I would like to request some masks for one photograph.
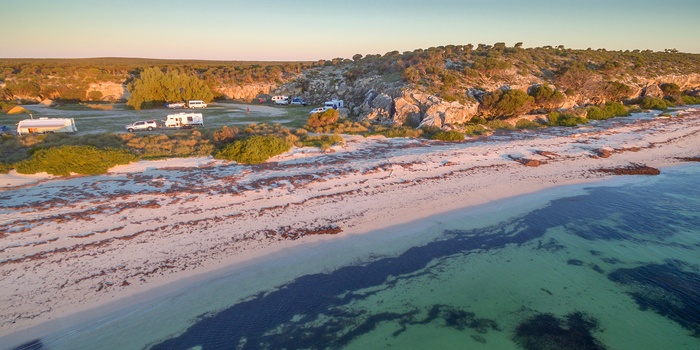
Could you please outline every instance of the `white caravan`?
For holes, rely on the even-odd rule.
[[[59,132],[76,132],[77,129],[73,118],[40,118],[38,119],[33,119],[21,120],[17,125],[17,135],[50,133]]]
[[[335,109],[343,108],[344,107],[343,100],[333,99],[334,100],[326,101],[324,104],[325,107],[329,107]]]
[[[190,128],[198,126],[203,126],[203,118],[201,113],[186,113],[182,112],[175,114],[167,115],[165,122],[165,126],[171,128]]]

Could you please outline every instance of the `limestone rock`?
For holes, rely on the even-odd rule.
[[[659,86],[654,84],[655,85],[650,85],[643,89],[643,96],[646,97],[660,98],[664,96],[663,92]]]

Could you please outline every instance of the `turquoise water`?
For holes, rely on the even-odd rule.
[[[226,271],[207,281],[157,300],[47,337],[33,344],[49,349],[78,348],[221,349],[314,349],[318,348],[371,349],[700,349],[700,185],[700,166],[690,165],[665,170],[657,177],[620,177],[605,183],[556,189],[452,213],[384,231],[316,244],[262,262]]]

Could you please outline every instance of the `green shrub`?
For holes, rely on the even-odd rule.
[[[462,130],[463,133],[468,136],[477,136],[486,134],[490,131],[482,125],[480,124],[468,124],[463,127]]]
[[[480,107],[486,114],[497,117],[512,117],[521,115],[531,110],[536,100],[525,92],[520,90],[509,90],[505,91],[498,89],[488,93],[483,96]]]
[[[299,139],[295,144],[299,147],[316,147],[325,150],[336,144],[342,144],[344,141],[341,135],[334,134],[332,135],[319,135],[305,136]]]
[[[231,160],[245,164],[259,164],[274,156],[287,152],[291,147],[289,144],[280,138],[273,136],[255,135],[245,139],[236,141],[228,145],[223,149],[215,154],[215,158],[220,159]]]
[[[426,133],[425,129],[416,129],[411,127],[405,126],[398,126],[389,128],[382,126],[378,125],[373,127],[371,131],[366,134],[369,135],[382,135],[388,138],[398,138],[402,137],[409,138],[417,138]]]
[[[329,109],[321,113],[315,113],[309,116],[307,121],[307,125],[313,128],[321,127],[326,126],[333,124],[337,122],[339,118],[339,112],[334,109]]]
[[[72,173],[90,175],[95,175],[105,173],[112,167],[117,165],[130,163],[140,158],[127,150],[119,149],[101,149],[91,146],[63,146],[55,148],[38,149],[33,152],[30,158],[14,165],[18,173],[29,174],[44,172],[54,175],[67,176]]]
[[[562,114],[558,112],[552,112],[548,114],[548,121],[547,125],[552,126],[564,126],[571,127],[579,125],[588,123],[588,120],[585,118],[573,115],[567,114]]]
[[[499,130],[497,129],[507,130],[511,130],[515,128],[509,123],[502,120],[491,120],[487,122],[486,122],[485,126],[493,130]]]
[[[1,110],[6,113],[12,109],[13,107],[17,106],[17,104],[13,102],[1,101],[0,102],[0,110]]]
[[[640,108],[645,109],[664,110],[669,108],[673,106],[673,103],[665,99],[661,98],[655,98],[647,96],[645,97],[639,102]]]
[[[684,104],[691,105],[695,105],[700,104],[700,96],[696,96],[682,95],[681,98]]]
[[[121,137],[129,149],[147,159],[153,159],[173,157],[207,156],[212,154],[214,147],[208,139],[203,139],[200,130],[193,130],[191,131],[182,131],[170,134],[138,135],[132,133],[122,134]]]
[[[562,106],[565,101],[564,95],[559,91],[552,88],[547,84],[542,85],[538,85],[534,86],[529,89],[528,94],[534,98],[534,102],[536,106],[543,108],[549,111]]]
[[[481,116],[477,116],[479,115],[472,117],[469,122],[475,124],[484,124],[486,123],[486,119]]]
[[[535,129],[543,127],[543,125],[537,122],[528,120],[529,119],[524,119],[519,119],[516,123],[515,128],[518,129]]]
[[[611,116],[606,113],[602,108],[596,106],[592,106],[587,108],[587,119],[592,120],[605,120],[610,118]]]
[[[6,174],[15,167],[10,164],[7,164],[0,162],[0,174]]]
[[[625,116],[630,114],[629,110],[622,103],[618,102],[611,102],[601,106],[592,106],[587,108],[586,113],[586,118],[590,120],[604,120],[615,117],[620,116]]]
[[[451,130],[449,131],[440,131],[436,133],[432,134],[430,138],[434,140],[449,141],[463,141],[464,139],[464,134],[456,130]]]

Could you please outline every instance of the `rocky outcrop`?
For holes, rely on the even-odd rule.
[[[663,91],[661,89],[658,85],[653,84],[645,87],[642,91],[642,96],[646,97],[659,98],[663,97],[664,95]]]
[[[406,89],[398,96],[393,98],[385,93],[380,93],[371,88],[363,102],[355,111],[363,120],[369,120],[385,124],[444,127],[445,125],[467,123],[478,111],[478,105],[475,101],[464,105],[458,102],[448,102],[436,96],[413,90]]]
[[[216,92],[220,93],[224,98],[249,102],[259,98],[260,95],[269,95],[277,86],[277,84],[251,84],[249,85],[228,85],[222,86],[216,89]]]
[[[127,91],[126,84],[111,82],[99,82],[90,84],[87,92],[96,91],[102,94],[101,100],[106,101],[126,100],[130,97],[130,93]]]

